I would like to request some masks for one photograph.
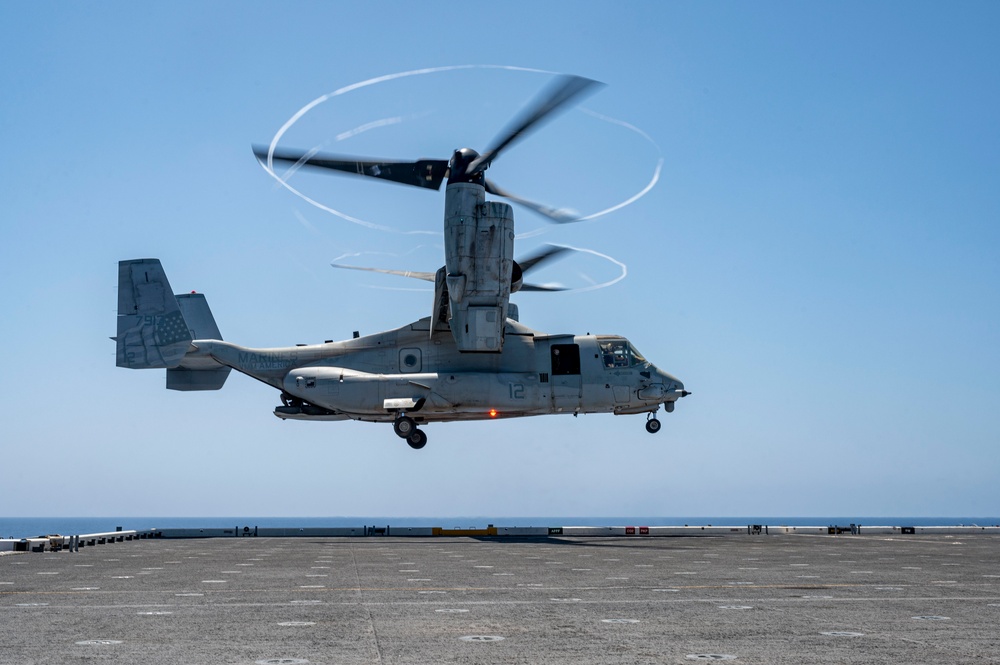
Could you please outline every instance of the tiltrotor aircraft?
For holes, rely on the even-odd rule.
[[[278,389],[282,404],[273,411],[278,418],[295,420],[392,422],[395,433],[416,450],[426,445],[427,436],[420,426],[427,423],[573,413],[647,414],[646,430],[659,432],[658,407],[672,413],[677,400],[689,394],[678,379],[652,365],[624,337],[607,335],[542,334],[521,324],[509,295],[520,290],[551,291],[560,288],[524,283],[524,275],[567,250],[557,246],[517,262],[513,258],[513,216],[510,204],[484,200],[487,193],[508,198],[558,222],[572,221],[572,217],[505,192],[483,176],[498,154],[562,106],[594,87],[596,82],[578,77],[562,77],[482,154],[467,148],[456,150],[450,160],[388,161],[254,148],[258,158],[270,168],[274,160],[366,176],[437,190],[447,178],[444,224],[446,263],[435,274],[363,268],[435,282],[432,315],[396,329],[345,341],[267,349],[246,348],[223,340],[203,294],[174,295],[159,259],[120,261],[117,336],[117,366],[138,369],[167,368],[166,388],[185,391],[221,389],[232,368]]]

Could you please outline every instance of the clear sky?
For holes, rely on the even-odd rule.
[[[1000,5],[993,3],[384,2],[0,4],[0,276],[2,515],[540,516],[553,515],[997,515],[1000,468],[1000,41]],[[160,257],[176,292],[205,292],[225,338],[259,348],[346,338],[402,325],[429,314],[432,296],[415,281],[332,269],[329,262],[348,254],[358,264],[432,271],[444,262],[440,236],[443,193],[301,173],[289,182],[318,203],[393,231],[350,224],[282,188],[254,161],[251,143],[267,143],[307,103],[354,83],[404,71],[472,64],[574,73],[608,85],[505,153],[489,172],[492,180],[526,197],[592,214],[641,192],[664,162],[655,188],[629,206],[589,222],[554,228],[522,208],[515,211],[519,256],[548,241],[589,248],[628,265],[628,278],[600,291],[515,295],[523,323],[543,332],[619,333],[693,390],[650,436],[641,416],[597,415],[429,425],[427,448],[411,451],[386,424],[282,422],[272,415],[277,391],[235,373],[220,393],[166,392],[163,372],[118,369],[114,353],[117,260]],[[483,149],[551,75],[477,67],[406,77],[332,97],[291,125],[281,144],[387,158],[446,158],[458,146]],[[580,286],[615,278],[616,265],[581,254],[550,269],[544,279]]]

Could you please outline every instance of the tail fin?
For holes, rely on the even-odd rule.
[[[158,258],[119,261],[119,279],[117,333],[117,366],[137,369],[177,367],[188,350],[193,339]]]
[[[166,388],[181,391],[221,389],[231,369],[205,356],[185,357],[192,348],[193,339],[223,339],[204,296],[196,293],[174,296],[162,266],[158,259],[138,259],[119,262],[119,294],[117,348],[117,366],[136,369],[167,368]]]
[[[167,389],[183,391],[214,390],[221,389],[229,375],[231,368],[220,364],[208,357],[189,357],[182,359],[179,367],[167,369]],[[196,293],[176,295],[176,300],[192,337],[197,340],[222,340],[221,334],[204,295]]]
[[[222,340],[221,333],[214,319],[204,294],[196,293],[180,294],[174,296],[186,323],[189,332],[193,339],[212,340]]]

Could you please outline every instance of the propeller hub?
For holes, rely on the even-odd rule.
[[[480,156],[478,152],[469,148],[456,149],[450,160],[449,165],[450,172],[448,178],[449,183],[460,182],[465,182],[479,184],[483,184],[483,172],[484,168],[477,168],[470,173],[470,167]]]
[[[513,294],[521,289],[523,285],[523,270],[517,261],[513,261],[512,265],[511,284],[510,292]]]

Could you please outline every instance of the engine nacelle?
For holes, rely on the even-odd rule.
[[[512,279],[513,262],[513,214],[510,204],[486,201],[483,186],[462,182],[449,184],[446,191],[445,231],[447,282],[450,304],[450,326],[459,351],[497,353],[502,351]]]

